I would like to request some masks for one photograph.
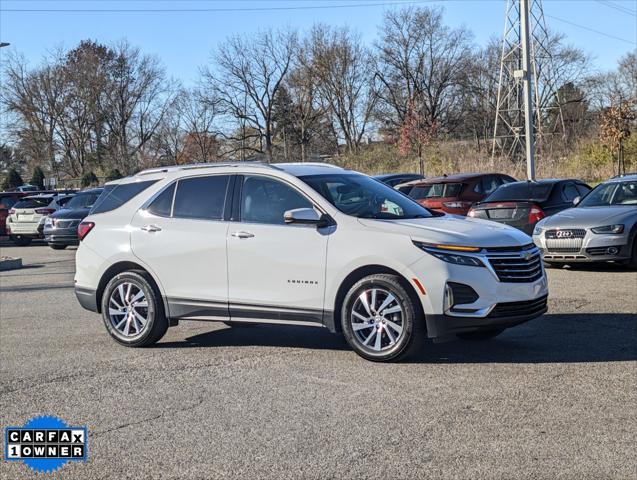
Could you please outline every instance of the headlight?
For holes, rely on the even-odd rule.
[[[45,226],[49,226],[49,227],[53,226],[53,219],[49,218],[51,217],[46,217],[45,221],[44,222]]]
[[[614,225],[609,225],[597,227],[591,229],[593,233],[600,234],[620,234],[624,232],[624,224],[616,224]]]
[[[485,267],[484,263],[478,258],[471,256],[462,254],[458,254],[450,252],[444,252],[437,248],[421,242],[413,241],[414,245],[431,255],[445,262],[459,265],[481,267]],[[465,247],[468,249],[473,249],[473,247]],[[444,245],[439,247],[444,248]],[[463,247],[455,247],[458,248],[465,248]],[[477,247],[475,250],[479,250]]]
[[[538,236],[541,235],[542,231],[543,231],[542,227],[537,226],[537,223],[535,227],[534,226],[533,234],[534,236]]]

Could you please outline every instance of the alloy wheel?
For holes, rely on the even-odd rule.
[[[363,290],[356,299],[352,307],[350,318],[351,327],[355,338],[362,346],[378,352],[390,349],[401,339],[404,329],[404,313],[403,308],[396,296],[386,289],[374,287]]]
[[[134,283],[130,282],[122,282],[112,292],[109,299],[108,308],[108,313],[111,324],[116,331],[125,337],[135,337],[142,333],[148,324],[148,301],[142,288]]]

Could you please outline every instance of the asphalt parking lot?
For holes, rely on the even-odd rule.
[[[105,332],[99,316],[81,309],[73,294],[74,248],[56,252],[43,245],[19,248],[2,241],[0,255],[22,256],[26,269],[0,273],[0,426],[19,425],[37,414],[57,415],[71,424],[89,426],[89,461],[67,463],[57,478],[338,478],[419,479],[432,478],[635,479],[637,468],[637,273],[608,267],[579,270],[549,270],[550,310],[547,316],[510,330],[491,342],[428,344],[420,357],[410,363],[384,365],[367,362],[350,351],[342,339],[316,328],[261,326],[236,330],[217,323],[181,322],[155,348],[129,349],[116,345]],[[0,478],[31,478],[36,476],[21,462],[1,462]]]

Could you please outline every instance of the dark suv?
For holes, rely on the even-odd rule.
[[[516,181],[512,176],[496,173],[472,173],[468,174],[447,175],[427,179],[413,186],[408,195],[422,205],[430,209],[458,215],[466,215],[473,204],[482,200],[488,195],[497,189],[500,185]]]

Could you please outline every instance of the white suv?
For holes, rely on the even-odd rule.
[[[510,227],[486,221],[433,213],[397,191],[365,175],[323,164],[256,164],[245,163],[184,166],[154,169],[108,184],[89,215],[77,229],[81,240],[76,259],[75,291],[80,303],[87,309],[101,313],[108,332],[117,342],[134,347],[155,343],[179,320],[222,321],[232,326],[248,323],[292,324],[326,327],[333,332],[341,332],[355,351],[367,359],[379,361],[394,360],[418,350],[426,336],[439,340],[462,338],[484,339],[493,337],[506,328],[541,315],[547,310],[547,284],[538,250],[527,235]]]

